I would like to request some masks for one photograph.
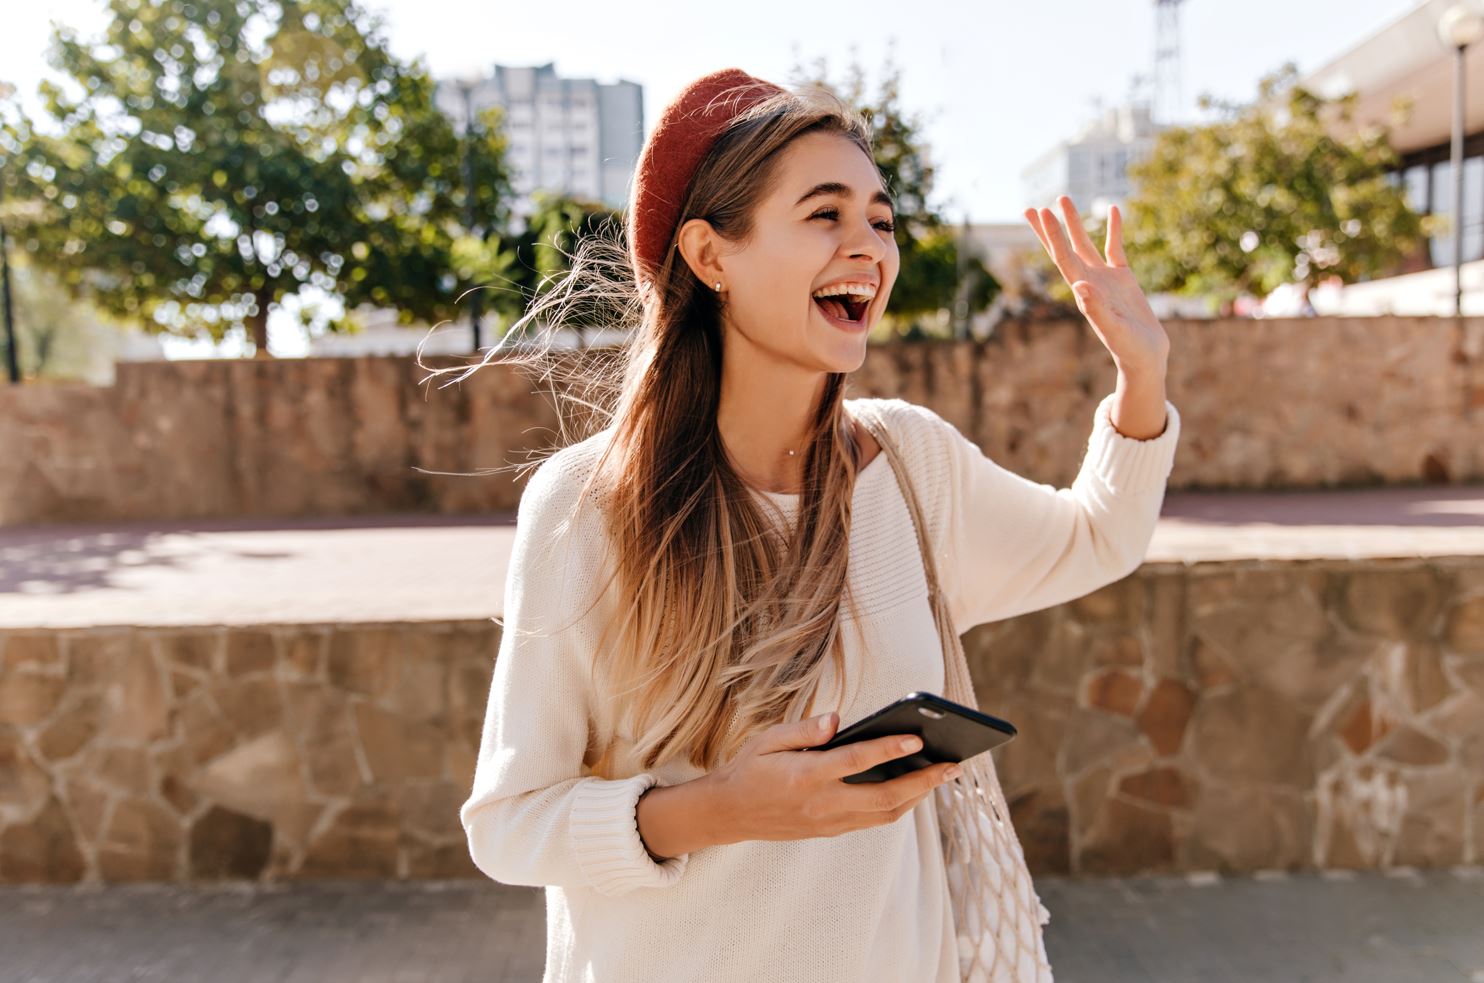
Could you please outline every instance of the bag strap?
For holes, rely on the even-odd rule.
[[[890,435],[877,410],[873,408],[857,407],[852,413],[873,436],[887,456],[912,520],[921,555],[929,593],[930,604],[936,609],[939,603],[940,592],[935,563],[926,528],[926,520],[895,441]]]
[[[942,591],[925,515],[899,448],[877,407],[863,403],[852,409],[852,414],[867,428],[887,456],[913,523],[944,659],[944,697],[975,709],[979,707],[961,638],[956,630],[946,598]],[[990,806],[997,817],[1008,816],[1009,811],[993,771],[993,763],[981,759],[978,763],[992,780],[979,784],[988,786]]]

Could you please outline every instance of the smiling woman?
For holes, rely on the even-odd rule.
[[[840,728],[917,689],[975,703],[957,635],[976,624],[1068,600],[1126,575],[1148,547],[1179,429],[1176,415],[1158,440],[1131,440],[1113,429],[1103,400],[1076,491],[1056,490],[1005,471],[933,411],[896,399],[845,398],[847,376],[861,366],[900,269],[891,195],[873,158],[869,122],[826,89],[786,90],[731,68],[696,80],[664,111],[638,162],[624,241],[583,239],[569,269],[494,348],[455,382],[497,357],[560,381],[564,446],[542,461],[523,493],[505,592],[504,620],[473,787],[460,812],[474,862],[496,881],[547,887],[547,983],[578,980],[1042,982],[1051,978],[1040,927],[1046,922],[988,755],[930,765],[877,784],[840,779],[905,753],[894,735],[816,752]],[[625,344],[585,358],[552,357],[550,341],[561,324],[598,318],[627,328]],[[1118,276],[1085,265],[1090,284],[1132,312]],[[539,326],[530,349],[510,350],[527,325]]]

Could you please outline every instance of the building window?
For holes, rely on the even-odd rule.
[[[1464,194],[1462,262],[1470,262],[1484,257],[1484,157],[1475,156],[1463,159],[1463,172]],[[1432,165],[1432,212],[1453,217],[1453,183],[1451,161],[1445,160]],[[1450,266],[1454,263],[1453,248],[1454,237],[1451,226],[1441,234],[1433,237],[1430,243],[1431,260],[1435,266]]]

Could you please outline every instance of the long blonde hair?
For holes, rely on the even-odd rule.
[[[531,368],[543,379],[561,380],[559,423],[567,444],[605,429],[609,432],[596,468],[577,497],[576,509],[601,507],[614,555],[620,609],[604,627],[593,663],[595,691],[631,715],[634,759],[651,769],[681,754],[707,771],[736,751],[755,728],[810,715],[828,656],[845,684],[840,608],[849,603],[847,569],[851,503],[860,451],[844,410],[845,374],[828,373],[806,446],[797,520],[788,525],[764,510],[728,460],[717,426],[723,348],[720,304],[679,255],[673,234],[651,293],[641,298],[625,246],[600,234],[580,240],[567,272],[541,296],[478,365],[432,371],[468,376],[513,340],[522,343],[500,360]],[[824,130],[850,138],[872,159],[870,122],[831,91],[811,85],[774,95],[738,114],[699,167],[685,195],[676,228],[699,216],[730,242],[745,242],[752,233],[754,209],[774,185],[782,152],[802,134]],[[559,325],[612,323],[628,330],[620,346],[553,355],[550,342]],[[602,775],[616,747],[613,740],[597,753],[591,770]],[[524,345],[529,324],[537,324],[536,345]]]

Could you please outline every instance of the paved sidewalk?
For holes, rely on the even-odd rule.
[[[378,516],[337,519],[215,520],[0,528],[0,628],[194,625],[480,619],[499,615],[514,526],[509,513],[485,516]],[[1368,557],[1484,556],[1484,484],[1370,490],[1168,494],[1145,562]]]
[[[184,887],[150,885],[97,888],[0,888],[0,983],[195,983],[417,983],[426,982],[539,983],[544,955],[543,891],[476,881],[446,882],[326,882],[292,885]],[[1354,874],[1098,879],[1037,878],[1038,891],[1053,916],[1047,928],[1047,948],[1059,983],[1147,981],[1365,983],[1481,983],[1484,979],[1484,867]]]

